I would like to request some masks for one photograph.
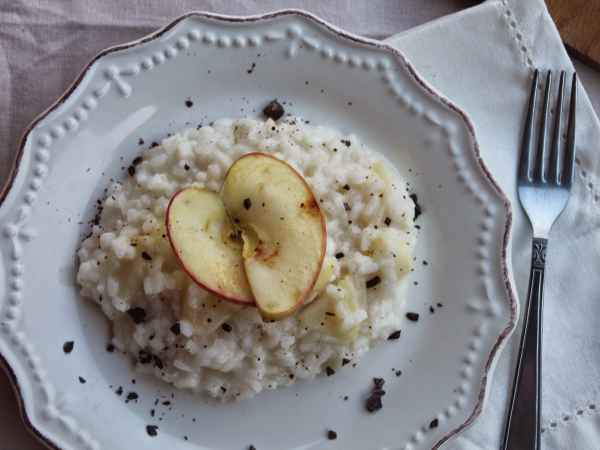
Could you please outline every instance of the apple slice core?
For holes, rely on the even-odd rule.
[[[237,227],[242,231],[244,244],[244,266],[250,287],[263,316],[273,319],[280,319],[293,313],[307,298],[312,291],[322,267],[326,246],[326,223],[317,201],[303,177],[288,164],[270,155],[262,153],[250,153],[239,158],[230,168],[226,176],[221,195],[227,212]]]
[[[181,190],[172,197],[166,213],[166,228],[171,246],[182,267],[197,284],[227,300],[243,304],[254,304],[254,298],[243,267],[242,244],[239,234],[231,222],[219,194],[197,187],[191,186]]]

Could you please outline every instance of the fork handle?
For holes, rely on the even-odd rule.
[[[513,385],[512,398],[504,436],[503,450],[539,450],[540,446],[541,383],[542,318],[543,302],[543,290],[547,239],[534,237],[532,245],[532,257],[527,300],[518,358]]]

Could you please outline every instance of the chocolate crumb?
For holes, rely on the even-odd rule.
[[[189,99],[188,98],[185,102],[185,106],[188,108],[191,108],[193,106],[193,102]]]
[[[437,418],[431,421],[429,425],[429,429],[434,429],[438,427],[439,423],[439,422]]]
[[[349,397],[348,395],[345,395],[343,398],[344,401],[348,401]]]
[[[135,307],[128,310],[127,309],[127,313],[134,322],[134,323],[139,324],[145,321],[146,317],[146,310],[140,307]]]
[[[144,145],[144,140],[141,138],[139,138],[138,143],[138,145]]]
[[[400,370],[396,370],[395,373],[396,376],[398,377],[402,375],[402,371]]]
[[[147,261],[151,261],[152,260],[152,256],[148,253],[145,251],[144,250],[141,254],[142,258]]]
[[[386,381],[382,378],[373,378],[373,386],[371,394],[367,400],[366,399],[365,407],[367,411],[373,413],[377,411],[383,407],[382,398],[385,394],[383,387]]]
[[[349,185],[350,184],[345,184],[343,187],[344,190],[349,191],[351,189]]]
[[[148,364],[152,362],[152,356],[148,351],[144,350],[140,350],[138,353],[138,359],[141,364]]]
[[[343,358],[342,361],[342,366],[344,366],[350,363],[351,361],[351,360],[347,358]]]
[[[443,304],[438,302],[437,305],[438,309],[439,308],[443,307]]]
[[[177,322],[170,327],[170,331],[175,335],[180,335],[181,331],[180,323],[178,322]]]
[[[86,379],[80,376],[79,375],[78,379],[81,384],[85,384],[87,382]]]
[[[63,344],[63,352],[66,354],[70,354],[72,351],[74,347],[74,341],[68,341]]]
[[[432,315],[435,311],[434,307],[432,306],[431,307],[430,305],[429,310]]]
[[[350,140],[346,140],[342,139],[339,141],[344,144],[346,147],[350,147],[351,143]]]
[[[249,445],[248,450],[257,450],[255,446],[253,445]]]
[[[327,433],[327,438],[330,440],[336,440],[337,438],[337,433],[333,430],[328,430]]]
[[[411,321],[413,322],[417,322],[419,319],[419,313],[409,312],[407,313],[406,314],[406,318]]]
[[[343,204],[345,211],[349,212],[350,210],[351,212],[351,206],[346,202],[343,203]]]
[[[425,260],[422,261],[423,266],[428,266],[429,263]]]
[[[335,370],[333,369],[329,366],[327,366],[326,369],[326,374],[327,376],[331,376],[335,374]]]
[[[273,100],[263,109],[263,113],[266,117],[276,121],[278,120],[284,115],[285,111],[283,107],[277,100]]]
[[[343,252],[339,252],[335,254],[335,258],[338,259],[340,259],[344,257],[345,256]]]
[[[243,205],[246,210],[249,210],[251,208],[252,204],[251,199],[249,198],[247,198],[243,200]]]
[[[232,331],[232,327],[231,325],[227,323],[223,323],[221,327],[225,332],[230,332]]]
[[[123,393],[123,389],[120,385],[115,392],[116,395],[121,396]]]
[[[137,393],[135,392],[129,392],[126,397],[126,402],[137,400],[139,397]]]
[[[154,148],[156,147],[160,145],[157,142],[153,141],[150,146],[150,148]]]
[[[162,404],[163,406],[167,406],[171,405],[171,402],[167,400],[168,401],[163,401]]]
[[[378,276],[376,276],[366,281],[366,288],[372,288],[376,286],[381,283],[381,278]]]
[[[384,222],[386,226],[390,226],[391,222],[391,219],[388,217],[386,217],[384,221]]]
[[[400,338],[401,334],[401,330],[397,330],[390,334],[387,339],[390,340],[397,340]]]
[[[150,415],[151,417],[155,417],[155,409],[151,409],[150,411]]]
[[[139,157],[134,158],[132,162],[133,167],[134,166],[137,166],[143,162],[143,158],[141,156],[137,156]]]
[[[112,343],[108,343],[110,344],[107,344],[106,349],[107,352],[112,353],[115,351],[115,347]]]
[[[157,436],[158,432],[158,426],[152,425],[147,425],[146,428],[147,433],[150,437],[154,437]]]
[[[366,407],[367,411],[373,413],[379,410],[383,407],[381,396],[373,394],[367,399],[366,403]]]
[[[190,170],[190,166],[186,163],[184,165],[184,170],[188,171]]]
[[[128,173],[130,176],[134,176],[136,172],[135,166],[131,165],[127,168]]]
[[[415,207],[414,212],[414,216],[413,220],[417,220],[417,219],[422,213],[422,209],[418,201],[418,199],[417,194],[413,193],[408,196],[413,200]]]
[[[158,368],[160,370],[162,370],[164,367],[162,360],[157,356],[155,355],[153,355],[154,366]]]

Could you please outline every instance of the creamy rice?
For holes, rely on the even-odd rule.
[[[413,228],[414,205],[407,192],[405,182],[383,160],[352,136],[345,136],[332,129],[304,124],[298,119],[288,119],[284,122],[221,119],[210,126],[182,131],[144,152],[132,165],[126,181],[113,183],[109,188],[98,223],[78,251],[80,263],[77,278],[83,296],[96,301],[113,324],[113,345],[133,358],[139,371],[153,374],[180,388],[187,388],[225,400],[250,397],[266,388],[272,389],[316,376],[322,372],[355,362],[376,343],[399,329],[401,321],[402,279],[410,270],[415,239]],[[193,184],[219,192],[228,167],[240,156],[251,151],[266,152],[288,162],[304,175],[319,202],[328,224],[327,261],[333,265],[333,276],[321,295],[334,300],[340,293],[341,279],[349,280],[366,299],[363,307],[351,308],[340,302],[335,311],[337,323],[344,337],[328,332],[326,326],[307,323],[300,313],[277,322],[264,322],[255,307],[242,307],[223,301],[194,284],[177,263],[165,235],[164,216],[170,198],[180,188]],[[381,237],[394,236],[394,242]]]

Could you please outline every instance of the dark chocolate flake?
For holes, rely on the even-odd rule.
[[[388,217],[386,217],[384,221],[384,222],[386,226],[390,226],[391,222],[391,219]]]
[[[134,176],[136,172],[135,166],[131,165],[127,168],[128,173],[130,176]]]
[[[121,396],[123,393],[123,389],[120,385],[115,392],[116,395]]]
[[[263,109],[263,113],[266,117],[276,121],[284,115],[285,111],[283,107],[277,100],[273,100]]]
[[[232,327],[231,325],[227,323],[223,323],[221,327],[225,332],[230,332],[232,331]]]
[[[66,354],[70,354],[72,351],[74,347],[74,341],[68,341],[63,344],[63,352]]]
[[[164,365],[162,361],[158,356],[154,355],[153,356],[154,366],[161,370],[164,368]]]
[[[133,401],[137,400],[139,397],[137,393],[135,392],[129,392],[126,397],[126,402]]]
[[[112,353],[115,351],[115,347],[112,343],[108,343],[110,344],[107,344],[106,349],[107,352]]]
[[[326,374],[327,376],[331,376],[335,374],[335,370],[333,369],[329,366],[327,366],[326,369]]]
[[[415,207],[414,212],[414,216],[413,220],[416,220],[422,213],[422,209],[418,201],[418,199],[417,194],[413,193],[409,195],[411,196],[409,197],[413,200]]]
[[[152,362],[152,356],[148,351],[144,350],[140,350],[138,354],[138,359],[141,364],[148,364]]]
[[[397,330],[390,334],[387,339],[390,340],[397,340],[400,338],[401,334],[401,330]]]
[[[85,384],[87,382],[86,379],[80,376],[79,375],[78,379],[81,384]]]
[[[193,106],[193,102],[189,99],[188,98],[185,102],[185,106],[188,108],[191,108]]]
[[[333,430],[328,430],[327,433],[327,438],[330,440],[336,440],[337,438],[337,433]]]
[[[345,211],[349,212],[352,209],[350,205],[346,202],[343,203],[343,204]]]
[[[345,256],[343,252],[339,252],[335,254],[335,258],[338,259],[340,259],[344,257]]]
[[[350,363],[351,361],[351,360],[347,358],[343,358],[342,361],[342,366],[344,366]]]
[[[147,425],[146,427],[146,431],[149,436],[151,437],[155,437],[157,436],[159,427],[155,425]]]
[[[436,418],[431,421],[429,425],[429,429],[433,429],[437,428],[439,424],[439,420]]]
[[[136,166],[142,163],[143,162],[143,158],[140,156],[137,157],[133,159],[132,164],[134,166]]]
[[[417,322],[419,319],[419,313],[409,312],[407,313],[406,314],[406,318],[411,321],[413,322]]]
[[[345,184],[343,187],[344,190],[349,191],[351,189],[349,185],[350,184]]]
[[[146,318],[146,310],[140,307],[134,307],[127,310],[127,313],[134,322],[134,323],[139,324],[144,322]]]
[[[381,278],[378,276],[376,276],[366,281],[366,287],[368,288],[372,288],[376,286],[381,283]]]
[[[246,210],[249,210],[251,208],[252,204],[251,199],[249,198],[247,198],[243,200],[243,205]]]
[[[175,335],[180,335],[181,331],[180,323],[178,322],[177,322],[170,327],[170,331]]]
[[[144,250],[141,254],[142,258],[147,261],[151,261],[152,260],[152,256],[148,253],[145,251]]]

